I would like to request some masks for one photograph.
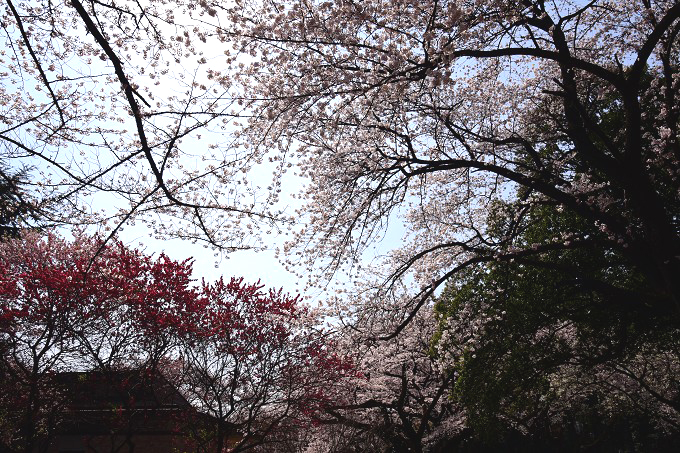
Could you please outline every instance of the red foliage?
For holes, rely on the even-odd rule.
[[[249,284],[238,278],[194,285],[191,260],[175,261],[163,254],[155,258],[126,247],[121,243],[103,244],[99,239],[80,235],[71,243],[52,234],[42,237],[35,233],[28,233],[18,239],[0,243],[0,336],[3,347],[1,372],[18,385],[29,400],[23,425],[37,425],[44,409],[56,407],[45,397],[49,392],[29,394],[31,385],[46,382],[46,377],[58,371],[94,368],[104,372],[132,368],[166,371],[178,387],[196,407],[233,426],[247,427],[245,434],[250,443],[286,424],[287,417],[310,419],[333,397],[332,385],[352,368],[351,364],[335,354],[323,331],[316,327],[317,320],[301,302],[300,297],[273,290],[265,291],[261,283]],[[16,432],[1,432],[2,438],[17,437]],[[223,438],[230,434],[222,429],[216,436]],[[34,435],[22,428],[20,436]]]

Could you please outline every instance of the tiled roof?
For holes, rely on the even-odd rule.
[[[159,373],[152,374],[142,370],[125,370],[105,372],[94,371],[86,372],[68,372],[57,374],[56,379],[68,394],[70,407],[77,410],[94,409],[108,409],[116,407],[127,407],[132,406],[136,409],[147,408],[152,409],[170,408],[185,409],[191,407],[185,398]]]

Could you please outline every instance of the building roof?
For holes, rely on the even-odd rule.
[[[174,386],[163,376],[159,373],[154,373],[144,370],[131,370],[109,371],[69,372],[59,373],[56,377],[57,382],[62,386],[68,395],[69,407],[74,410],[123,408],[148,409],[189,409],[190,405]]]

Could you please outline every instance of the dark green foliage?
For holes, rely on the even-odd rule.
[[[645,367],[655,366],[655,360],[671,369],[678,363],[680,342],[676,321],[667,315],[650,309],[649,301],[657,296],[642,274],[621,256],[608,248],[601,232],[593,230],[574,213],[551,206],[539,204],[527,211],[516,227],[521,230],[500,260],[470,269],[450,283],[439,299],[437,307],[443,318],[442,330],[453,329],[449,342],[466,340],[465,329],[478,323],[484,327],[474,335],[473,346],[461,348],[462,359],[450,367],[457,375],[454,391],[455,397],[466,409],[473,432],[472,449],[504,445],[503,451],[550,448],[556,451],[633,451],[662,445],[669,437],[670,424],[663,425],[651,411],[661,406],[667,409],[679,401],[675,377],[662,374],[648,375]],[[515,206],[499,204],[490,217],[492,228],[499,237],[508,227]],[[512,249],[530,248],[537,244],[535,253],[520,253],[513,256]],[[622,368],[630,370],[631,377],[621,373]],[[578,234],[579,239],[573,243],[569,238]],[[671,410],[677,416],[680,405]],[[649,351],[648,357],[639,351]]]
[[[0,165],[0,237],[8,235],[12,236],[16,236],[21,228],[29,225],[29,219],[35,218],[37,214],[37,209],[27,198],[22,187],[26,182],[27,170],[13,171]]]

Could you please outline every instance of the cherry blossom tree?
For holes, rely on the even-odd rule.
[[[234,59],[232,66],[251,104],[252,115],[243,133],[252,146],[282,155],[295,151],[301,173],[309,182],[301,194],[306,203],[295,218],[305,220],[284,251],[283,259],[317,270],[300,276],[327,279],[341,267],[355,265],[400,214],[408,231],[405,245],[395,248],[384,261],[384,284],[404,278],[417,288],[394,329],[402,329],[441,284],[456,273],[477,263],[536,256],[545,250],[599,248],[623,256],[651,283],[656,297],[643,302],[658,311],[677,314],[679,298],[678,177],[678,38],[680,7],[675,1],[517,1],[373,1],[368,2],[276,1],[240,1],[228,6],[206,0],[202,10],[221,19],[212,21],[215,32],[234,39],[236,47],[253,55],[250,64]],[[605,233],[596,237],[574,229],[517,249],[513,241],[528,209],[541,203],[574,211],[590,226]],[[487,216],[493,205],[498,202],[518,201],[503,236],[489,235]],[[394,285],[378,284],[377,294],[390,292]]]
[[[476,263],[530,256],[547,248],[603,248],[626,257],[655,287],[654,310],[678,311],[677,174],[678,170],[677,49],[679,6],[672,0],[522,1],[511,4],[495,0],[328,2],[315,1],[149,2],[71,0],[61,6],[47,1],[18,4],[9,0],[2,13],[6,44],[3,56],[3,158],[35,167],[31,200],[36,205],[60,204],[60,221],[97,222],[113,217],[115,227],[144,217],[159,236],[172,234],[226,249],[257,246],[251,236],[260,224],[285,220],[275,205],[283,189],[280,177],[294,163],[308,183],[302,193],[304,208],[288,220],[299,225],[281,258],[314,270],[300,275],[321,284],[341,268],[354,266],[399,214],[408,231],[405,245],[393,249],[384,261],[383,282],[414,281],[416,288],[395,327],[398,331],[451,275]],[[516,250],[509,247],[527,208],[540,203],[569,208],[605,234],[596,240],[577,230]],[[504,237],[491,238],[486,216],[494,202],[521,201]],[[115,194],[121,210],[93,215],[90,202],[95,194]],[[253,167],[275,172],[271,185],[255,183]],[[394,286],[380,283],[377,292],[389,292]]]
[[[389,329],[389,322],[383,324],[374,317],[370,318],[375,324],[354,324],[341,333],[338,347],[355,362],[355,373],[339,383],[341,397],[323,411],[305,451],[311,453],[335,453],[355,451],[415,452],[430,451],[445,451],[445,446],[466,435],[466,418],[464,410],[451,398],[452,374],[440,366],[431,349],[431,340],[438,326],[431,306],[423,309],[400,335],[386,342],[375,338]]]
[[[144,218],[154,234],[165,237],[170,234],[228,250],[258,246],[256,234],[247,234],[246,225],[272,224],[275,217],[276,190],[260,190],[255,186],[273,178],[260,176],[256,184],[243,176],[262,159],[249,150],[230,145],[232,138],[225,133],[244,112],[229,84],[228,77],[206,61],[215,58],[205,40],[212,34],[200,25],[207,12],[197,10],[195,2],[178,1],[158,2],[72,0],[20,2],[5,1],[0,16],[3,31],[0,74],[4,81],[0,90],[0,161],[11,169],[30,168],[23,197],[26,205],[43,211],[42,223],[105,225],[112,235],[135,218]],[[281,168],[271,164],[266,171],[277,173]]]

